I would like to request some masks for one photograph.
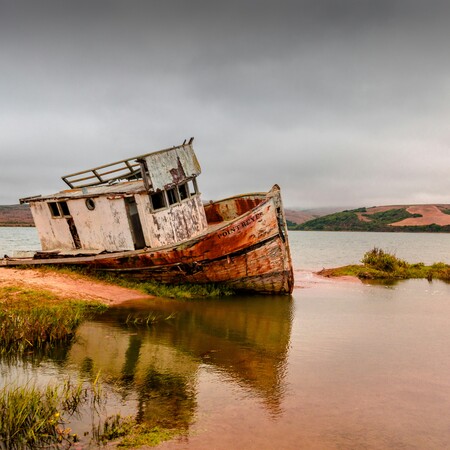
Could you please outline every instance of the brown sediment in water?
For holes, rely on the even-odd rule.
[[[130,301],[144,298],[153,298],[153,296],[146,295],[137,290],[122,287],[95,280],[89,279],[77,274],[65,274],[47,271],[43,272],[38,270],[26,269],[0,268],[0,286],[22,286],[27,288],[47,290],[63,298],[79,299],[84,300],[96,300],[111,306],[118,305]]]
[[[358,284],[362,283],[360,279],[354,276],[336,276],[333,274],[334,268],[329,269],[325,269],[325,268],[319,271],[305,270],[294,270],[295,282],[294,288],[317,287],[327,285],[327,286],[331,285],[332,286],[341,283],[351,283]]]

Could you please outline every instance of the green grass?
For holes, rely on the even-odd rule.
[[[81,384],[75,386],[67,381],[59,387],[48,385],[44,388],[38,388],[34,385],[18,386],[4,386],[0,391],[0,448],[10,450],[41,448],[69,448],[71,444],[78,441],[78,436],[71,433],[70,429],[65,427],[69,417],[77,412],[80,405],[84,403],[86,396]]]
[[[132,286],[143,291],[148,294],[162,297],[179,298],[188,299],[197,298],[214,297],[229,296],[234,294],[233,290],[224,286],[220,286],[212,284],[204,284],[200,285],[196,284],[168,285],[152,282],[141,282],[143,283],[133,282]]]
[[[133,326],[137,327],[141,326],[145,326],[149,327],[163,321],[168,321],[175,318],[176,314],[172,313],[168,315],[163,315],[153,312],[145,315],[146,316],[141,316],[137,314],[129,314],[125,320],[125,324],[129,326]]]
[[[7,385],[0,389],[0,449],[11,450],[38,448],[72,448],[79,439],[67,426],[72,415],[80,414],[80,408],[89,401],[90,415],[98,413],[97,407],[101,404],[103,393],[97,376],[88,388],[82,384],[74,385],[67,381],[57,386],[50,385],[46,387]],[[61,299],[48,291],[27,289],[22,287],[0,287],[0,356],[9,362],[16,358],[49,349],[69,342],[74,336],[78,325],[93,314],[104,311],[107,307],[101,303]],[[92,429],[92,441],[101,446],[110,440],[117,440],[119,448],[137,448],[142,445],[153,446],[180,434],[180,430],[175,430],[152,423],[139,423],[133,418],[124,418],[118,415],[107,418],[96,431]],[[136,326],[149,326],[159,321],[172,319],[173,315],[164,317],[154,313],[142,318],[128,316],[127,323]],[[68,273],[77,273],[63,269]]]
[[[230,288],[224,285],[208,284],[191,284],[187,283],[178,285],[172,285],[159,283],[151,281],[138,281],[124,275],[116,274],[109,272],[105,272],[90,270],[86,267],[74,266],[42,266],[33,270],[63,273],[72,276],[79,276],[118,285],[127,288],[139,290],[146,294],[162,297],[188,299],[218,297],[234,295],[234,291]]]
[[[63,449],[76,448],[75,444],[81,438],[69,428],[71,417],[80,415],[83,407],[84,414],[92,415],[93,425],[90,443],[99,448],[109,441],[116,441],[118,448],[134,449],[144,445],[153,446],[183,433],[184,430],[172,429],[148,423],[139,423],[132,417],[122,417],[118,414],[109,417],[95,425],[94,417],[99,417],[101,406],[105,400],[103,391],[97,376],[91,384],[82,383],[74,384],[68,379],[58,386],[50,384],[44,387],[39,388],[34,385],[7,385],[0,389],[0,449],[5,450],[19,450],[43,448]],[[88,433],[81,439],[86,441]]]
[[[411,264],[393,255],[378,248],[374,248],[366,253],[361,261],[363,265],[351,265],[330,269],[325,269],[319,273],[326,276],[336,277],[341,276],[355,276],[361,279],[386,280],[423,278],[428,280],[437,279],[446,281],[450,281],[450,265],[440,262],[434,263],[433,265],[427,266],[421,262]]]
[[[419,214],[414,214],[410,213],[405,209],[392,209],[371,214],[362,214],[372,222],[381,225],[389,225],[387,224],[398,222],[405,219],[410,218],[423,217]]]
[[[108,307],[96,302],[92,302],[69,300],[62,300],[57,296],[44,290],[35,290],[18,287],[0,287],[0,355],[20,356],[27,352],[48,349],[59,344],[68,342],[72,339],[79,324],[93,313],[104,311]]]
[[[136,449],[142,446],[156,446],[181,434],[178,430],[173,430],[157,427],[152,427],[141,424],[139,424],[130,429],[129,433],[118,443],[118,448],[129,449]]]
[[[341,230],[359,230],[368,226],[363,224],[365,223],[359,220],[355,211],[345,211],[336,213],[314,219],[301,224],[297,226],[296,230],[316,230],[320,231]]]
[[[435,224],[415,226],[403,226],[399,227],[389,225],[408,218],[421,217],[421,214],[411,214],[404,208],[393,209],[371,214],[367,213],[367,208],[358,208],[360,209],[347,210],[314,219],[299,225],[295,229],[299,230],[336,231],[367,231],[390,232],[450,232],[450,226],[440,226]],[[359,220],[358,213],[361,213],[368,221]]]
[[[136,449],[145,446],[155,446],[180,434],[180,430],[174,430],[162,427],[154,426],[144,423],[137,423],[133,417],[122,417],[119,413],[107,418],[96,434],[95,441],[100,444],[105,444],[109,441],[115,441],[118,449]]]

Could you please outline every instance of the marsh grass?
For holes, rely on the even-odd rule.
[[[366,253],[361,261],[363,265],[350,265],[332,269],[325,269],[318,273],[327,276],[355,276],[361,279],[385,280],[406,279],[418,279],[422,278],[430,281],[434,279],[438,279],[446,281],[450,281],[450,266],[442,262],[438,262],[428,266],[421,262],[415,263],[409,263],[399,258],[392,254],[375,247]]]
[[[234,294],[233,290],[225,286],[221,286],[212,284],[204,284],[200,285],[196,284],[168,285],[152,282],[144,282],[140,283],[132,283],[135,288],[143,290],[145,293],[161,297],[188,299],[212,297],[216,297],[229,296]]]
[[[55,295],[43,290],[33,290],[20,287],[0,287],[0,356],[12,355],[20,356],[27,352],[47,350],[52,347],[66,343],[72,339],[79,324],[85,319],[96,313],[104,311],[108,307],[96,302],[90,302],[70,300],[63,300]]]
[[[176,436],[180,436],[180,430],[174,430],[158,427],[157,426],[153,427],[143,424],[137,424],[130,429],[128,433],[124,436],[118,444],[118,448],[127,449],[136,449],[145,446],[156,446],[163,442],[173,438]]]
[[[125,320],[125,324],[129,326],[146,326],[148,327],[160,322],[170,320],[176,318],[176,313],[172,313],[168,315],[162,315],[155,312],[151,312],[145,316],[141,316],[133,314],[129,314]]]
[[[146,294],[162,297],[184,299],[190,299],[214,297],[220,297],[234,295],[235,292],[230,288],[222,285],[210,284],[187,284],[173,285],[165,284],[149,281],[138,281],[124,275],[114,274],[109,272],[93,271],[86,267],[74,266],[43,266],[35,269],[44,272],[56,272],[66,274],[70,276],[92,279],[118,285],[127,288],[139,290]]]
[[[78,412],[79,408],[90,398],[97,398],[89,395],[88,389],[81,384],[74,385],[70,380],[66,380],[61,386],[48,385],[44,388],[38,388],[34,385],[16,386],[4,386],[0,391],[0,409],[2,413],[0,419],[0,448],[7,450],[45,448],[68,448],[79,439],[77,435],[72,433],[71,429],[66,427],[70,417]]]
[[[0,388],[0,450],[19,450],[43,448],[50,449],[61,449],[78,448],[74,445],[81,439],[68,426],[72,417],[89,416],[92,422],[92,431],[81,437],[82,442],[75,445],[84,445],[90,438],[90,445],[99,448],[110,440],[119,440],[118,446],[124,448],[135,448],[142,445],[155,445],[176,435],[178,431],[155,427],[155,424],[138,423],[134,418],[122,418],[119,414],[104,419],[106,396],[100,381],[100,372],[88,382],[73,384],[70,380],[61,382],[56,386],[37,387],[33,385],[23,385],[10,384]],[[24,362],[29,356],[70,342],[75,335],[76,329],[83,320],[108,309],[105,305],[93,302],[66,300],[44,290],[35,290],[17,287],[0,287],[0,358],[9,363],[25,355]],[[139,326],[150,326],[160,321],[172,319],[174,314],[166,316],[155,313],[151,313],[144,317],[127,317],[128,325]]]
[[[15,385],[7,385],[0,389],[0,450],[30,450],[40,448],[59,450],[73,448],[100,448],[109,441],[116,441],[117,448],[137,448],[144,445],[153,446],[180,434],[180,430],[174,430],[145,423],[139,423],[132,417],[122,417],[119,413],[101,420],[105,400],[98,374],[92,383],[73,383],[69,380],[64,381],[60,386],[49,385],[39,388],[34,385],[19,386]],[[80,415],[82,410],[91,414],[92,422],[92,431],[81,436],[77,435],[69,426],[72,417]],[[74,447],[79,441],[82,447]]]
[[[117,448],[122,449],[135,449],[144,446],[155,446],[164,441],[180,435],[180,430],[171,429],[154,426],[144,423],[137,423],[133,417],[122,417],[119,413],[109,417],[100,425],[99,425],[94,433],[94,441],[103,446],[109,441],[116,441]]]
[[[393,255],[379,248],[375,247],[366,253],[361,261],[364,265],[380,271],[389,272],[397,272],[402,269],[408,268],[409,264]]]

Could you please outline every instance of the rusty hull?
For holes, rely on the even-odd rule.
[[[270,192],[263,194],[242,195],[204,206],[209,224],[207,230],[198,236],[179,244],[156,248],[96,255],[63,258],[59,257],[43,260],[1,260],[0,265],[37,264],[67,264],[89,266],[97,270],[125,273],[134,278],[171,284],[192,283],[213,283],[226,285],[236,290],[268,294],[290,294],[293,289],[293,272],[285,220],[279,187],[275,185]]]

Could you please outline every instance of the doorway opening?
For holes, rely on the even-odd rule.
[[[136,202],[134,197],[125,197],[125,204],[129,223],[135,249],[140,249],[146,247],[142,226],[139,215]]]

